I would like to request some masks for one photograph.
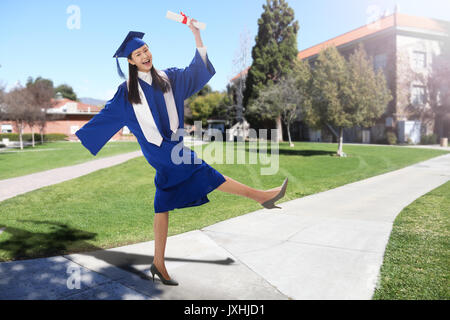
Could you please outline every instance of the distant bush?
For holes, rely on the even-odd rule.
[[[427,145],[433,144],[437,144],[438,143],[438,139],[436,134],[432,133],[434,134],[426,135],[422,135],[421,137],[420,144]]]
[[[382,138],[379,138],[374,141],[375,144],[388,144],[386,137]]]
[[[386,134],[386,138],[387,142],[389,145],[393,145],[397,144],[397,137],[394,131],[387,131]]]
[[[44,141],[58,141],[65,140],[68,136],[64,134],[54,133],[50,134],[44,134]],[[7,138],[11,141],[19,141],[19,134],[17,133],[4,133],[0,134],[0,142],[3,138]],[[24,141],[32,141],[32,135],[31,133],[27,133],[22,135],[23,142]],[[34,135],[35,141],[40,141],[41,137],[39,133],[35,133]]]

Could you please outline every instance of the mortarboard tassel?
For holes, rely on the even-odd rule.
[[[119,76],[125,79],[126,81],[126,77],[122,71],[120,67],[119,60],[118,61],[118,56],[116,56],[117,69]]]

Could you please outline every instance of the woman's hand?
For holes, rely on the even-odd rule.
[[[189,25],[188,26],[191,30],[193,33],[195,37],[197,34],[200,35],[200,30],[194,26],[194,22],[197,22],[197,20],[192,18]]]
[[[196,19],[191,19],[190,23],[188,26],[191,30],[194,35],[197,47],[203,47],[203,43],[200,34],[200,30],[194,26],[194,22],[198,22],[197,21]]]

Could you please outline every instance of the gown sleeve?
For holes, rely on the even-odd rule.
[[[86,148],[95,156],[100,150],[124,125],[125,103],[126,105],[124,86],[120,86],[113,98],[106,103],[105,107],[80,129],[75,134],[79,139],[85,148]]]
[[[206,65],[198,50],[196,48],[196,53],[189,66],[183,69],[181,68],[170,68],[165,70],[165,72],[171,81],[173,92],[175,96],[184,100],[195,94],[203,88],[216,72],[213,66],[209,60],[206,53]]]

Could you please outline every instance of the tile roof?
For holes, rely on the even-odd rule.
[[[60,100],[51,99],[52,104],[52,108],[59,108],[67,104],[68,103],[76,103],[77,105],[77,111],[82,112],[88,112],[90,109],[90,112],[99,112],[102,108],[97,106],[86,104],[68,99],[64,98]]]
[[[232,82],[239,78],[242,75],[246,75],[248,71],[250,68],[251,67],[247,67],[246,69],[231,79],[230,82]]]
[[[395,13],[393,14],[382,18],[371,23],[350,31],[304,50],[300,51],[297,55],[298,59],[304,59],[319,53],[323,48],[333,45],[337,47],[344,44],[360,39],[372,34],[391,28],[395,26],[400,27],[406,27],[438,32],[446,32],[443,21],[422,17],[412,16],[399,13]]]

